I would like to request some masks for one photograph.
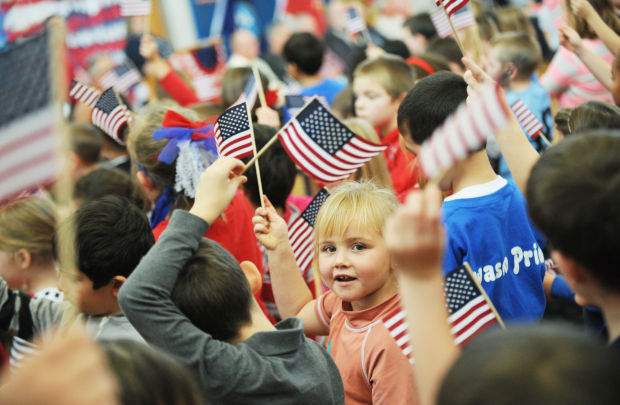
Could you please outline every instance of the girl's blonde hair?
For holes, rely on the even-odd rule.
[[[342,236],[352,224],[367,232],[375,232],[381,235],[385,222],[398,206],[396,198],[391,190],[378,188],[373,182],[367,181],[360,182],[347,182],[335,188],[323,204],[318,214],[315,225],[315,257],[318,257],[318,241],[324,237],[334,235]]]
[[[352,180],[357,181],[367,180],[375,183],[380,188],[393,190],[393,188],[383,153],[379,153],[355,172]],[[353,132],[366,140],[377,144],[381,143],[377,134],[369,123],[361,119],[355,118],[344,120],[344,124]]]
[[[54,235],[56,224],[55,208],[52,202],[44,198],[31,196],[17,199],[0,207],[0,250],[13,255],[20,249],[25,249],[33,256],[34,260],[53,260],[53,246],[52,242]]]

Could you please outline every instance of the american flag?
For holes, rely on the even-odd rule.
[[[410,336],[408,330],[408,323],[406,319],[406,313],[402,308],[398,307],[382,319],[382,321],[387,330],[412,365],[414,361],[412,354],[412,349],[410,345]]]
[[[439,9],[431,12],[431,19],[439,37],[446,38],[452,35],[452,30],[448,18],[443,10]],[[468,27],[474,25],[475,19],[469,7],[465,7],[450,17],[454,26],[457,31]]]
[[[124,136],[121,135],[124,128],[131,120],[131,116],[126,106],[120,102],[118,97],[113,88],[109,88],[104,91],[99,99],[96,103],[91,114],[91,120],[93,124],[102,130],[120,144],[124,146]]]
[[[55,146],[54,137],[55,111],[51,102],[50,64],[47,32],[43,31],[8,47],[0,55],[0,108],[0,201],[14,197],[23,191],[34,189],[43,184],[47,185],[53,181],[57,172],[54,154]]]
[[[134,68],[125,63],[120,65],[119,65],[107,72],[98,80],[101,87],[106,89],[113,86],[120,94],[126,94],[136,85],[141,82],[142,78],[139,72]]]
[[[446,275],[444,286],[447,307],[449,314],[448,320],[450,324],[452,333],[456,344],[464,346],[472,339],[488,327],[498,322],[498,320],[490,304],[487,300],[485,296],[480,290],[472,274],[468,269],[466,263]]]
[[[151,12],[151,0],[122,0],[121,5],[121,16],[125,17],[149,15]]]
[[[539,137],[543,129],[543,125],[542,124],[522,101],[523,100],[517,99],[510,107],[511,109],[520,123],[531,139],[535,139]]]
[[[245,101],[251,111],[254,106],[258,95],[258,88],[256,84],[255,78],[253,74],[251,74],[242,92],[238,98],[233,104],[234,105],[238,104]]]
[[[69,88],[69,93],[70,99],[74,102],[81,102],[93,108],[96,102],[101,95],[101,91],[86,84],[76,79],[72,79]]]
[[[324,106],[315,98],[290,121],[287,125],[279,134],[282,144],[289,155],[298,165],[310,175],[320,181],[327,183],[345,179],[387,147],[374,144],[356,135],[343,124]]]
[[[502,127],[507,121],[509,110],[505,107],[502,97],[501,89],[496,85],[489,85],[482,90],[481,94],[470,102],[464,103],[423,143],[419,155],[420,165],[425,175],[429,178],[433,178],[451,167],[458,161],[466,157],[468,153],[478,149],[482,146],[488,137],[494,135],[495,131]]]
[[[239,159],[253,154],[253,147],[252,134],[247,106],[245,101],[226,110],[223,114],[219,116],[214,127],[215,138],[219,156],[227,156]]]
[[[289,225],[289,240],[294,253],[297,265],[300,271],[305,274],[310,267],[314,256],[313,244],[314,240],[314,227],[319,210],[323,203],[329,195],[326,189],[321,189],[313,199],[306,209]]]
[[[436,0],[436,4],[437,6],[445,8],[446,12],[451,16],[456,12],[465,6],[469,3],[469,0]]]
[[[347,10],[346,32],[349,36],[355,36],[367,29],[365,21],[362,18],[357,12],[355,8],[352,7]]]

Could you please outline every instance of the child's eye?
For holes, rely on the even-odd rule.
[[[321,247],[321,252],[332,253],[336,251],[336,248],[332,245],[325,245]]]
[[[352,248],[353,248],[354,251],[359,251],[364,250],[368,247],[367,246],[361,243],[355,243]]]

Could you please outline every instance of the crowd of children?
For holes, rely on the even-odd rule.
[[[56,206],[59,191],[44,188],[0,203],[0,403],[23,404],[457,404],[617,404],[620,400],[620,259],[617,233],[620,226],[620,7],[611,0],[470,0],[465,8],[473,23],[443,39],[429,13],[391,1],[330,0],[315,17],[282,15],[264,35],[271,47],[261,51],[261,36],[244,28],[234,32],[217,102],[206,102],[171,59],[166,40],[144,33],[131,38],[144,81],[156,88],[147,104],[119,96],[131,111],[126,130],[114,137],[91,121],[90,106],[74,99],[70,115],[71,206]],[[343,180],[326,183],[313,178],[283,144],[270,142],[313,96],[359,138],[385,148]],[[466,153],[455,152],[447,141],[442,147],[460,158],[432,179],[423,169],[424,149],[461,106],[473,106],[487,87],[496,87],[508,123]],[[497,324],[462,342],[457,339],[462,318],[481,325],[481,309],[455,320],[447,278],[458,268],[471,268],[470,276]],[[220,155],[218,115],[242,100],[247,102],[255,151],[267,147],[256,163]],[[290,232],[301,218],[310,224],[312,266],[300,267]],[[102,86],[98,79],[108,58],[102,55],[91,69],[93,87]],[[367,25],[355,32],[345,22],[356,13]],[[577,313],[577,319],[554,313],[550,303]],[[530,112],[526,122],[513,106],[520,102]],[[320,190],[329,194],[319,207],[312,198]],[[475,289],[467,286],[455,300],[462,300]],[[438,7],[430,0],[426,12]]]

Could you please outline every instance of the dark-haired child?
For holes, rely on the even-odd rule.
[[[491,166],[484,150],[478,150],[447,171],[440,184],[443,191],[451,190],[455,193],[443,201],[444,220],[448,233],[447,247],[444,258],[444,273],[451,271],[467,261],[496,307],[501,317],[506,320],[536,320],[542,316],[545,306],[543,279],[545,272],[544,258],[540,247],[543,241],[531,228],[527,214],[525,199],[515,185],[496,175]],[[421,80],[407,95],[399,107],[398,122],[407,147],[417,152],[424,141],[429,138],[437,127],[467,99],[467,85],[461,76],[447,72],[439,72]]]
[[[323,79],[320,72],[325,51],[325,46],[322,40],[311,33],[304,32],[294,34],[285,42],[283,50],[283,55],[287,63],[287,68],[289,75],[300,83],[303,87],[299,94],[309,96],[319,96],[324,98],[330,106],[331,106],[336,95],[342,91],[346,86],[344,83],[331,79]]]
[[[316,343],[304,337],[302,323],[297,318],[290,318],[272,326],[251,294],[260,287],[261,279],[255,265],[250,262],[237,263],[233,257],[215,242],[203,238],[204,233],[230,202],[245,177],[239,175],[243,168],[241,161],[221,157],[202,174],[194,203],[189,212],[178,210],[173,213],[170,223],[158,242],[142,261],[120,292],[119,301],[132,323],[148,342],[174,355],[190,368],[197,379],[205,400],[211,403],[271,403],[275,404],[306,403],[343,404],[343,387],[337,368],[327,353]]]
[[[411,55],[415,57],[425,54],[428,43],[436,34],[436,30],[428,13],[420,13],[410,17],[404,21],[402,27],[403,39]]]

